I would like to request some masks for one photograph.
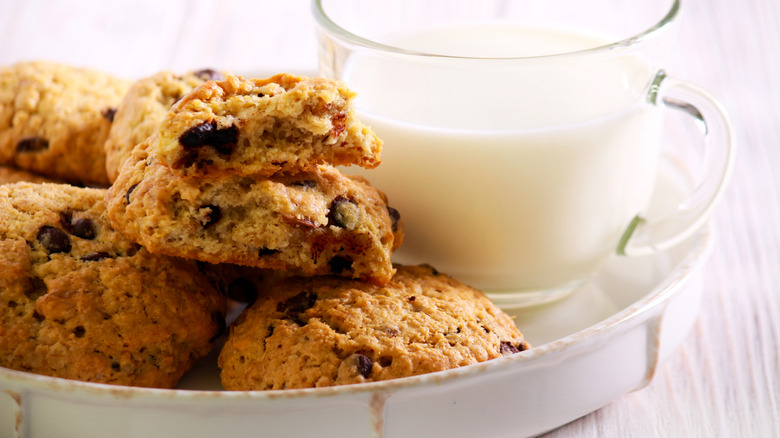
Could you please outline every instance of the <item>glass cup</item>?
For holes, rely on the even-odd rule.
[[[426,263],[484,291],[502,307],[528,306],[560,298],[588,281],[611,254],[632,255],[651,253],[674,245],[700,228],[721,193],[732,165],[735,145],[728,117],[716,99],[696,85],[667,76],[660,65],[674,43],[673,30],[680,8],[679,0],[544,0],[313,0],[313,13],[318,24],[320,74],[342,80],[358,94],[355,104],[359,118],[374,129],[384,143],[381,166],[362,173],[387,195],[404,220],[406,237],[394,260],[404,264]],[[657,221],[644,219],[657,177],[665,117],[670,108],[684,111],[705,124],[706,168],[696,186],[677,209]]]

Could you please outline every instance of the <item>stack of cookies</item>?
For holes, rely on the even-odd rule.
[[[209,282],[195,261],[151,253],[112,227],[105,213],[105,189],[78,186],[108,186],[104,148],[116,111],[131,82],[98,72],[45,62],[31,62],[0,69],[0,164],[0,237],[0,366],[39,374],[112,384],[169,388],[200,358],[208,354],[225,329],[226,299]]]
[[[402,241],[402,229],[397,211],[388,206],[385,196],[362,179],[346,177],[334,166],[358,164],[369,168],[378,165],[381,143],[370,129],[357,121],[351,104],[354,94],[335,81],[282,74],[263,80],[227,75],[224,80],[204,82],[176,103],[165,116],[155,132],[134,148],[107,194],[108,214],[115,227],[151,251],[213,263],[231,263],[261,268],[295,270],[306,275],[336,275],[384,283],[393,276],[392,252]]]
[[[115,230],[105,216],[104,190],[60,184],[15,183],[0,185],[0,366],[41,374],[103,383],[170,388],[199,358],[207,355],[225,328],[226,299],[207,280],[194,261],[153,254]]]
[[[247,79],[211,69],[179,74],[164,71],[132,83],[100,72],[35,61],[0,70],[0,182],[30,181],[0,186],[0,366],[59,377],[125,385],[173,387],[190,366],[216,345],[223,345],[219,359],[223,384],[229,390],[261,390],[327,386],[383,380],[449,369],[523,351],[529,347],[509,317],[481,293],[428,266],[394,266],[390,258],[404,238],[399,212],[388,205],[387,197],[364,178],[344,175],[338,166],[379,166],[382,141],[357,119],[353,106],[355,94],[338,81],[283,74],[264,79]],[[231,297],[249,303],[223,339],[225,308]]]

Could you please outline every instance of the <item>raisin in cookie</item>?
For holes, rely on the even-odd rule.
[[[8,166],[0,165],[0,184],[6,184],[20,182],[43,183],[47,182],[51,183],[58,182],[56,181],[34,173]]]
[[[224,73],[208,69],[179,74],[169,71],[163,71],[137,81],[132,84],[118,107],[105,144],[106,162],[106,170],[110,183],[115,180],[122,164],[129,156],[134,146],[140,143],[155,132],[173,104],[177,102],[196,87],[209,80],[218,80],[224,77]]]
[[[394,271],[391,262],[392,252],[402,243],[403,229],[398,212],[387,205],[386,197],[361,177],[348,177],[332,166],[320,165],[309,171],[278,173],[266,178],[234,175],[183,177],[160,163],[155,155],[150,153],[153,136],[135,148],[131,156],[124,164],[118,179],[107,192],[107,212],[115,228],[153,252],[194,259],[211,263],[230,263],[261,268],[297,270],[308,275],[334,274],[382,283],[390,279]]]
[[[263,390],[317,387],[378,381],[439,371],[476,363],[525,350],[529,347],[509,316],[496,307],[484,294],[426,266],[398,266],[392,281],[383,286],[331,277],[294,278],[277,283],[274,289],[245,310],[231,327],[227,340],[218,358],[223,386],[229,390]]]
[[[352,102],[356,94],[346,88],[343,83],[323,78],[311,78],[286,74],[280,74],[266,79],[246,79],[228,74],[224,81],[209,81],[198,87],[174,105],[161,124],[155,147],[160,162],[181,174],[190,175],[224,173],[267,176],[277,172],[309,168],[325,162],[335,165],[358,165],[368,168],[376,167],[380,162],[381,142],[370,128],[361,124],[355,115]]]
[[[93,185],[108,185],[103,147],[108,134],[115,111],[131,82],[102,72],[55,63],[38,61],[21,63],[0,68],[0,163],[14,166],[70,183]]]
[[[167,388],[172,387],[195,360],[207,354],[224,329],[225,300],[198,271],[194,262],[151,254],[112,229],[104,214],[104,190],[53,184],[18,183],[0,186],[0,366],[45,375],[102,383]]]

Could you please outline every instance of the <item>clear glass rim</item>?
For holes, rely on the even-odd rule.
[[[424,52],[410,50],[381,43],[360,36],[348,31],[333,21],[325,11],[322,4],[323,0],[312,0],[312,12],[315,20],[322,28],[346,42],[369,49],[398,54],[415,56],[454,59],[493,60],[548,59],[581,54],[591,55],[602,52],[608,52],[635,45],[653,37],[671,24],[679,13],[681,0],[672,0],[671,6],[663,18],[652,26],[632,36],[610,43],[582,50],[570,52],[527,57],[486,57],[458,56]]]

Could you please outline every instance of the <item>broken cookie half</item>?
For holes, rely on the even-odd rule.
[[[318,77],[312,78],[283,73],[264,79],[246,79],[228,74],[224,80],[204,82],[173,106],[160,125],[153,150],[162,164],[183,175],[239,174],[268,176],[280,172],[312,168],[318,164],[351,165],[373,168],[380,164],[381,142],[370,128],[362,124],[356,117],[353,104],[356,94],[339,81]]]

